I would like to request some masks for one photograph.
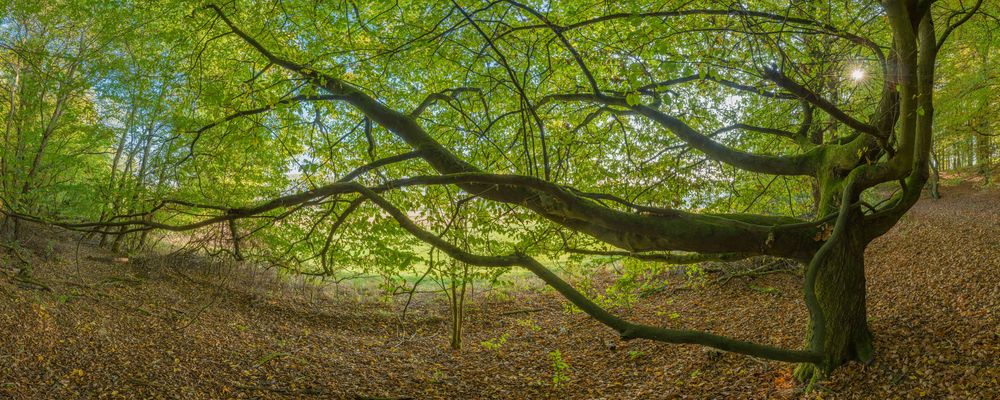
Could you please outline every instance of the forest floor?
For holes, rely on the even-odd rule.
[[[68,234],[39,229],[16,255],[8,248],[0,253],[0,341],[0,398],[134,398],[179,399],[261,398],[566,399],[770,398],[932,398],[995,399],[1000,387],[1000,191],[978,189],[967,183],[943,189],[942,200],[922,200],[893,230],[870,246],[867,254],[868,306],[877,354],[871,365],[852,364],[840,369],[805,396],[790,374],[794,365],[705,350],[700,347],[637,341],[621,342],[613,332],[584,315],[565,311],[562,299],[549,290],[520,288],[476,294],[468,303],[464,350],[449,350],[448,305],[437,296],[417,297],[404,320],[400,321],[401,299],[386,301],[362,297],[348,289],[318,295],[305,287],[283,284],[263,273],[181,256],[136,258],[117,264],[113,255]],[[792,349],[801,346],[806,320],[800,277],[791,273],[730,279],[726,284],[710,283],[701,288],[657,293],[620,313],[637,322],[703,330]],[[555,387],[552,351],[560,351],[566,380]],[[18,279],[19,256],[32,265],[33,282]]]

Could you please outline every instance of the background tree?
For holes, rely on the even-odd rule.
[[[976,166],[983,172],[988,172],[994,160],[996,149],[995,139],[997,126],[992,115],[997,114],[998,95],[996,91],[999,77],[997,73],[998,39],[994,32],[998,22],[992,9],[985,9],[983,17],[987,23],[971,25],[955,33],[950,51],[943,56],[939,90],[941,97],[949,100],[942,104],[936,123],[935,145],[941,169],[954,169]]]

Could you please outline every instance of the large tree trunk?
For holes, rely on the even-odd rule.
[[[824,375],[849,361],[870,361],[872,357],[872,335],[867,324],[866,311],[866,294],[864,260],[864,251],[867,244],[862,227],[862,215],[853,211],[842,234],[830,238],[829,249],[819,252],[814,260],[817,268],[814,289],[816,300],[822,316],[813,315],[808,327],[807,340],[809,349],[824,354],[823,365],[801,365],[796,371],[796,377],[805,382],[817,375]],[[823,328],[817,326],[821,317]]]

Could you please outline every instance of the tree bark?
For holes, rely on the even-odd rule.
[[[984,174],[988,172],[991,166],[992,150],[990,136],[987,134],[988,124],[982,123],[975,136],[976,148],[976,164],[979,170],[979,172]]]
[[[242,251],[240,240],[240,235],[238,229],[238,224],[236,219],[229,219],[229,231],[231,238],[234,259],[237,261],[244,261],[244,257]]]
[[[809,349],[824,354],[823,365],[802,364],[795,371],[796,377],[802,381],[808,381],[814,377],[824,375],[849,361],[870,361],[872,357],[872,335],[867,323],[866,310],[866,294],[864,260],[864,250],[867,244],[862,226],[863,220],[861,213],[852,211],[852,215],[848,220],[849,224],[842,235],[831,237],[830,250],[816,254],[817,269],[814,290],[821,316],[812,315],[809,324],[806,342]]]

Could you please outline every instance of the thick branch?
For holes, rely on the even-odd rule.
[[[651,216],[614,210],[597,206],[591,201],[574,196],[554,196],[550,193],[525,186],[485,184],[468,181],[459,185],[465,190],[491,200],[521,205],[558,224],[585,233],[614,246],[635,251],[676,250],[713,253],[738,251],[775,255],[803,259],[818,245],[811,240],[813,233],[805,233],[798,230],[772,231],[772,227],[749,224],[718,217],[678,212],[673,217]],[[478,168],[459,158],[431,137],[414,119],[387,107],[363,92],[334,77],[277,56],[232,23],[217,6],[210,6],[233,32],[271,62],[297,74],[334,95],[339,95],[371,119],[399,137],[417,151],[437,171],[444,174],[481,174]],[[806,173],[800,164],[793,172]]]
[[[572,248],[565,248],[567,252],[578,254],[608,256],[626,257],[644,261],[660,262],[679,265],[684,264],[693,264],[712,261],[728,262],[740,260],[754,256],[752,254],[742,253],[729,253],[711,254],[689,253],[642,253],[622,251],[616,251],[596,250]]]
[[[816,151],[811,151],[800,155],[787,157],[777,156],[768,156],[749,153],[730,148],[698,132],[682,121],[649,106],[641,105],[629,105],[624,98],[604,95],[595,95],[587,93],[575,93],[573,94],[559,94],[546,96],[545,101],[583,101],[628,108],[639,114],[643,115],[670,131],[676,136],[692,147],[704,153],[711,158],[748,171],[777,175],[811,176],[815,174],[815,168],[813,164],[820,153]]]
[[[818,363],[823,359],[818,353],[807,351],[797,351],[784,349],[737,340],[705,332],[671,329],[632,323],[612,314],[589,299],[532,257],[524,254],[514,254],[506,256],[487,256],[470,253],[444,240],[438,236],[418,226],[401,211],[379,195],[362,187],[357,187],[359,191],[370,200],[384,210],[406,230],[419,239],[443,251],[451,257],[459,261],[483,267],[502,267],[519,266],[527,269],[557,291],[577,307],[598,321],[616,330],[624,340],[645,339],[678,344],[697,344],[748,355],[789,362],[803,362]]]

